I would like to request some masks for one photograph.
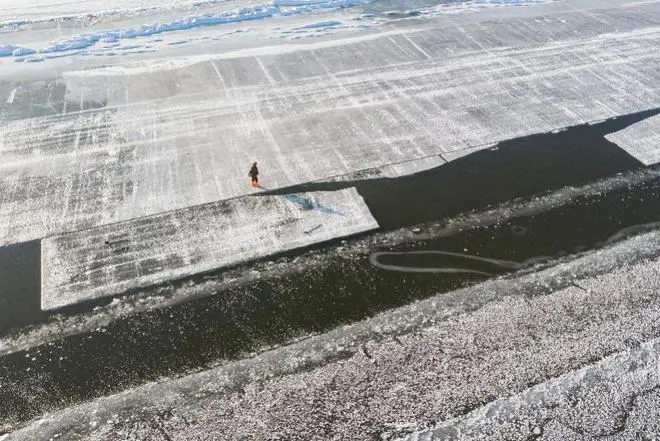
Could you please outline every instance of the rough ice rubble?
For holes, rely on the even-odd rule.
[[[41,298],[42,309],[52,309],[97,298],[119,294],[131,289],[139,288],[263,257],[281,252],[375,229],[379,226],[355,188],[332,192],[307,193],[300,195],[246,197],[187,208],[176,211],[42,239]]]
[[[206,26],[261,19],[274,16],[280,10],[272,6],[258,6],[237,11],[218,14],[207,14],[187,17],[167,23],[161,23],[150,25],[144,25],[138,28],[126,29],[114,31],[84,34],[65,40],[54,42],[39,52],[43,53],[62,52],[88,48],[101,41],[111,42],[126,39],[132,39],[157,35],[166,32],[186,30]]]
[[[69,38],[51,42],[44,48],[32,48],[22,47],[10,52],[0,50],[0,56],[14,56],[14,61],[25,62],[55,58],[52,54],[60,54],[60,56],[103,54],[105,48],[95,47],[98,43],[118,41],[152,36],[175,31],[189,31],[202,27],[206,27],[257,20],[275,17],[285,17],[303,15],[367,5],[376,0],[296,0],[294,1],[275,1],[263,4],[251,4],[233,11],[213,12],[187,16],[169,22],[146,24],[138,27],[80,34]],[[518,6],[549,2],[554,0],[528,0],[524,2],[517,0],[484,0],[480,1],[443,3],[435,7],[419,9],[419,14],[426,15],[442,14],[450,11],[454,12],[494,6]],[[283,30],[283,34],[319,30],[337,30],[342,23],[336,20],[323,20],[318,22],[292,28],[289,32]],[[206,1],[189,5],[195,8],[207,5]],[[51,54],[40,58],[29,56],[37,52],[44,55]],[[126,52],[109,51],[105,55],[113,55]],[[101,13],[101,15],[114,15],[120,12]],[[180,38],[177,42],[188,41]],[[173,8],[165,5],[164,9]],[[207,3],[214,4],[218,2],[213,1]]]
[[[75,51],[90,48],[100,42],[117,42],[122,40],[153,36],[169,32],[189,30],[204,27],[258,20],[279,16],[286,17],[342,8],[348,8],[364,4],[372,0],[326,0],[322,1],[299,2],[294,5],[276,2],[259,5],[250,5],[237,10],[214,13],[207,13],[187,16],[170,22],[147,24],[134,28],[120,29],[112,31],[103,31],[86,33],[50,43],[47,47],[41,49],[21,48],[16,46],[4,48],[0,46],[0,56],[7,56],[22,57],[36,52],[47,54]],[[322,27],[335,28],[339,23],[335,21],[306,25],[310,29]]]
[[[0,57],[6,57],[10,56],[19,57],[30,55],[35,53],[35,50],[15,45],[0,45]]]
[[[630,435],[650,434],[658,429],[647,426],[636,429],[627,427],[627,421],[635,408],[635,398],[656,390],[660,385],[660,338],[642,343],[639,347],[608,357],[597,363],[535,386],[513,397],[499,399],[466,415],[444,423],[430,430],[417,431],[405,438],[409,441],[434,440],[467,440],[480,439],[499,440],[528,439],[529,435],[545,435],[545,439],[564,439],[569,434],[586,439],[596,439],[603,436],[619,435],[619,439],[631,439]],[[656,397],[655,406],[659,403]]]

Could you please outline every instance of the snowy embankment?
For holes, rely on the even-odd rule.
[[[606,135],[607,139],[625,150],[631,155],[646,165],[651,165],[660,163],[660,115],[656,115],[618,132]]]
[[[170,280],[326,241],[376,229],[378,225],[355,188],[334,192],[322,192],[297,195],[247,197],[197,206],[158,215],[47,238],[42,241],[42,309],[51,309],[112,295]]]

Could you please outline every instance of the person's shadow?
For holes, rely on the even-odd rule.
[[[346,215],[330,207],[323,205],[312,199],[306,198],[302,196],[295,194],[286,194],[282,195],[286,200],[296,205],[303,210],[316,210],[328,215],[346,217]],[[259,184],[254,188],[257,188],[265,191],[269,191],[271,190]]]

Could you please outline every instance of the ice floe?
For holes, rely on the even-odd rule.
[[[606,135],[606,138],[617,145],[622,148],[645,165],[652,165],[660,162],[660,115],[655,115],[622,130],[621,131]]]
[[[42,309],[51,309],[106,296],[120,294],[126,291],[255,259],[281,252],[375,229],[379,226],[354,188],[339,191],[277,196],[247,197],[193,207],[159,215],[48,238],[42,241]]]

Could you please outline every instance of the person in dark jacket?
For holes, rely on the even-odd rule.
[[[259,187],[259,183],[258,178],[259,171],[257,166],[257,162],[254,162],[248,174],[252,181],[252,187]]]

